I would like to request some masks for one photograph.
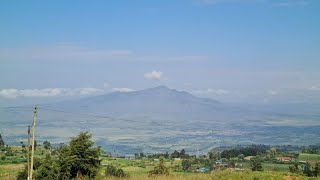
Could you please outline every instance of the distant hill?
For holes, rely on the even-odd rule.
[[[163,86],[160,86],[152,88],[136,91],[128,92],[113,92],[108,94],[85,98],[77,100],[67,101],[46,105],[43,106],[70,110],[94,113],[98,114],[127,115],[131,116],[151,114],[154,115],[158,114],[162,116],[170,116],[170,118],[181,117],[204,117],[209,114],[215,113],[224,106],[223,104],[215,100],[197,97],[185,91],[180,91]]]
[[[314,144],[319,142],[320,132],[318,111],[310,110],[310,106],[306,106],[307,112],[298,106],[294,112],[289,109],[293,105],[261,107],[257,105],[236,105],[228,104],[211,99],[197,97],[185,91],[180,91],[163,86],[129,92],[113,92],[108,94],[47,104],[40,104],[38,113],[37,134],[39,142],[46,140],[57,144],[68,141],[70,137],[74,136],[81,131],[90,131],[97,145],[101,145],[107,151],[112,152],[116,151],[123,154],[138,152],[162,152],[185,149],[189,152],[206,152],[212,148],[226,145],[249,144],[279,144],[283,145],[290,144]],[[0,132],[8,137],[6,141],[20,144],[21,138],[26,138],[26,125],[31,125],[33,108],[10,108],[0,109]]]

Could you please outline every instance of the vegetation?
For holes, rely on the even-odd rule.
[[[260,156],[255,156],[257,157],[253,158],[252,159],[250,162],[250,164],[252,171],[263,171],[262,162],[262,160]]]
[[[0,147],[6,146],[5,145],[5,144],[2,138],[1,133],[0,136]]]
[[[159,161],[160,163],[156,166],[155,166],[153,170],[149,172],[149,174],[150,176],[155,175],[169,175],[169,171],[168,167],[165,166],[163,157],[160,157]]]
[[[108,178],[108,176],[121,177],[126,177],[126,175],[122,169],[120,168],[116,168],[115,166],[111,165],[107,165],[105,172],[105,174]]]
[[[105,152],[101,153],[100,147],[94,147],[94,143],[91,139],[91,135],[87,132],[82,132],[76,137],[72,138],[68,145],[52,146],[49,141],[45,141],[35,151],[34,174],[34,179],[100,179],[111,179],[115,178],[136,179],[149,179],[151,175],[153,179],[267,179],[292,179],[296,178],[301,179],[320,179],[320,160],[318,154],[311,154],[305,153],[304,147],[299,151],[290,147],[271,146],[259,145],[241,146],[219,151],[215,150],[210,151],[207,155],[196,156],[187,154],[185,150],[146,155],[142,152],[134,154],[134,158],[124,157],[112,157],[111,153]],[[27,175],[26,162],[26,148],[23,142],[18,146],[2,146],[0,153],[0,179],[26,179]],[[285,161],[279,160],[279,157],[292,157],[292,160]],[[245,156],[257,154],[251,160],[247,160]]]

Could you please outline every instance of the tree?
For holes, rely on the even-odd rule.
[[[94,143],[91,139],[92,135],[87,132],[82,132],[76,137],[71,139],[69,146],[62,147],[60,151],[59,158],[59,163],[61,178],[64,179],[68,179],[79,178],[83,176],[86,176],[90,178],[94,178],[97,175],[100,164],[100,159],[99,159],[101,152],[101,148],[99,147],[93,148]]]
[[[0,147],[6,146],[5,145],[5,144],[2,138],[1,133],[0,136]]]
[[[292,174],[293,173],[301,174],[301,170],[299,168],[299,163],[296,161],[293,165],[289,165],[289,170]]]
[[[180,153],[176,150],[171,154],[172,158],[179,158],[180,157]]]
[[[48,141],[46,139],[43,143],[44,149],[48,150],[52,148],[51,145],[52,144]]]
[[[309,162],[308,164],[307,162],[306,165],[304,167],[303,174],[305,174],[305,175],[310,177],[311,175],[312,177],[312,172],[310,166]]]
[[[165,166],[163,157],[161,156],[159,160],[161,162],[156,166],[155,166],[153,170],[149,172],[149,176],[156,175],[169,175],[169,171],[168,167]]]
[[[144,154],[143,152],[139,152],[141,153],[139,154],[141,158],[146,156]]]
[[[262,162],[261,158],[259,157],[261,156],[256,156],[256,157],[251,159],[250,164],[252,171],[263,171]]]
[[[19,171],[17,175],[16,180],[26,180],[28,176],[28,174],[27,169],[28,169],[26,165],[25,168],[21,171]]]
[[[189,160],[185,159],[182,161],[182,169],[185,171],[187,171],[191,169],[191,162]]]
[[[186,152],[183,148],[180,152],[179,157],[181,158],[185,158],[186,154]]]
[[[221,159],[221,154],[218,152],[214,152],[210,151],[209,153],[208,151],[208,156],[210,160],[217,161],[215,160]]]
[[[49,154],[47,154],[43,161],[41,161],[39,166],[35,172],[35,179],[49,180],[58,179],[59,175],[59,169],[55,161],[54,162]]]
[[[37,141],[35,139],[34,144],[34,150],[36,150],[37,145]],[[32,149],[32,143],[31,141],[30,150]]]
[[[320,162],[318,162],[315,164],[314,171],[314,176],[320,176]]]

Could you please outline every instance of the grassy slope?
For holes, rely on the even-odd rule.
[[[24,164],[10,164],[8,165],[0,165],[0,179],[3,180],[15,179],[16,175],[17,175],[18,171],[22,170],[24,168]]]
[[[235,172],[227,171],[217,172],[213,174],[199,174],[195,173],[173,172],[171,176],[164,176],[150,178],[152,179],[192,179],[254,179],[254,177],[258,177],[260,179],[294,179],[291,177],[299,177],[299,179],[308,179],[307,177],[289,174],[291,175],[287,176],[289,168],[287,164],[276,164],[264,163],[263,166],[266,172],[250,172],[252,171]],[[121,167],[126,173],[130,175],[130,179],[150,179],[148,176],[148,172],[153,169],[154,165],[159,163],[152,161],[148,160],[144,160],[143,163],[145,167],[139,167],[141,164],[141,160],[137,160],[117,159],[116,160],[104,159],[103,163],[109,164],[113,164],[118,167]],[[20,159],[22,154],[18,154],[20,155],[14,158],[12,157],[7,159],[8,162],[2,162],[3,163],[0,167],[0,179],[15,179],[16,174],[19,170],[23,169],[25,163],[13,163],[13,159],[17,160]],[[299,160],[316,161],[320,161],[320,155],[306,154],[300,154]],[[167,167],[181,164],[181,161],[166,161],[165,163]],[[100,175],[99,179],[106,179],[104,176],[104,168],[101,168]],[[36,152],[36,157],[41,157],[44,155],[39,155],[43,148],[38,148]],[[244,163],[245,168],[248,164]],[[19,150],[19,148],[15,148],[14,150]]]
[[[165,180],[169,179],[174,180],[217,180],[215,179],[222,180],[228,180],[232,179],[239,180],[247,180],[247,179],[251,180],[255,179],[264,180],[291,180],[295,179],[304,180],[310,180],[314,179],[316,180],[320,180],[320,177],[316,178],[309,178],[307,177],[294,174],[279,172],[269,172],[271,171],[259,172],[245,171],[239,172],[227,170],[223,171],[222,171],[211,174],[194,174],[175,174],[167,176],[159,176],[149,177],[148,175],[136,176],[131,176],[125,179],[134,180],[144,180],[146,179]],[[105,179],[118,179],[116,178],[106,178],[100,177],[102,178],[97,178],[102,180]]]

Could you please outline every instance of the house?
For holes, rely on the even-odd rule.
[[[215,167],[217,169],[224,167],[228,167],[228,164],[226,163],[218,163],[220,164],[216,164]]]
[[[210,170],[207,168],[200,168],[196,170],[198,171],[196,172],[205,172]]]
[[[256,156],[247,156],[243,158],[245,159],[243,160],[249,161]]]
[[[285,162],[291,161],[294,159],[290,157],[278,157],[276,158],[278,161]]]
[[[215,164],[222,164],[223,162],[223,160],[221,159],[217,160],[216,159]]]

